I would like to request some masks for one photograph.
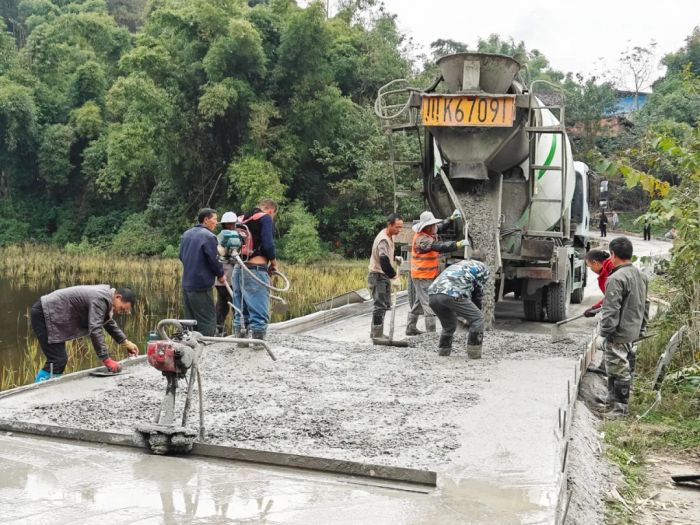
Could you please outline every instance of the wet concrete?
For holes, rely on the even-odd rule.
[[[342,321],[312,332],[317,338],[301,337],[302,349],[285,343],[276,364],[252,351],[218,355],[229,367],[219,367],[219,385],[236,384],[246,396],[226,388],[215,388],[216,395],[246,401],[248,408],[229,408],[231,430],[259,431],[247,436],[282,452],[295,445],[298,451],[319,450],[323,436],[304,435],[288,424],[300,419],[300,428],[327,430],[328,416],[351,399],[358,407],[352,416],[340,413],[335,416],[357,430],[358,434],[381,439],[392,433],[404,440],[392,441],[398,453],[384,456],[387,464],[434,467],[438,472],[438,488],[431,491],[405,492],[360,479],[220,461],[149,456],[139,451],[17,436],[0,436],[0,515],[9,523],[34,523],[48,519],[53,523],[220,523],[228,521],[270,523],[555,523],[557,499],[562,486],[561,451],[555,432],[558,414],[577,356],[576,345],[549,345],[549,325],[532,323],[523,331],[520,302],[500,303],[502,316],[496,327],[514,331],[488,332],[483,360],[469,362],[461,349],[464,335],[458,335],[455,355],[440,361],[431,350],[436,336],[420,336],[412,349],[379,348],[363,343],[369,324],[365,316]],[[81,379],[80,392],[62,382],[0,403],[1,418],[40,404],[48,415],[58,405],[77,408],[62,414],[77,418],[87,416],[95,404],[101,427],[130,427],[137,418],[148,419],[160,398],[159,383],[145,390],[135,384],[153,380],[154,371],[145,367],[136,367],[127,377]],[[376,440],[368,439],[362,447],[328,446],[326,453],[350,454],[356,459],[377,459]],[[133,405],[126,422],[123,411],[104,410],[117,390],[128,393],[118,407]],[[315,378],[323,388],[315,392],[302,379],[288,392],[288,378]],[[366,400],[367,390],[379,389],[382,405],[372,407]],[[280,406],[268,403],[277,391],[287,391],[287,402]],[[403,332],[406,311],[397,312],[397,335]],[[255,387],[269,379],[269,398]],[[576,311],[597,299],[592,293]],[[589,289],[597,287],[594,276],[589,275]],[[385,412],[390,416],[388,422],[374,417]],[[582,333],[595,321],[583,320]],[[338,388],[355,388],[351,396]],[[307,410],[312,405],[329,411]],[[360,419],[365,412],[374,420]],[[267,437],[268,428],[279,432]]]

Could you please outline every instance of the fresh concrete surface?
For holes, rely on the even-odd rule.
[[[0,513],[3,523],[12,525],[44,523],[63,525],[161,524],[165,525],[186,523],[207,524],[236,523],[285,524],[366,524],[370,523],[427,524],[514,523],[513,518],[530,514],[539,507],[528,500],[526,489],[500,486],[486,481],[470,479],[458,483],[448,480],[436,490],[386,483],[375,483],[363,479],[318,474],[225,461],[148,455],[136,450],[14,435],[0,435]],[[526,519],[520,523],[538,523],[542,521]]]
[[[566,398],[566,382],[572,379],[575,359],[569,356],[547,356],[548,348],[541,348],[539,359],[503,359],[488,369],[488,375],[481,383],[478,404],[466,407],[454,420],[461,432],[460,446],[438,473],[438,487],[431,491],[409,492],[383,487],[371,481],[260,466],[233,462],[150,456],[139,450],[89,445],[15,435],[0,435],[0,513],[4,523],[109,524],[234,523],[344,523],[449,524],[554,523],[561,482],[561,442],[556,433],[558,410]],[[506,300],[497,307],[497,328],[515,332],[549,333],[550,325],[543,323],[523,323],[520,302]],[[311,333],[330,340],[360,342],[368,336],[369,319],[366,315],[335,323]],[[594,275],[589,274],[587,296],[583,305],[572,305],[573,316],[600,297]],[[582,318],[569,330],[590,333],[595,321]],[[397,312],[396,336],[402,337],[406,315],[405,306]],[[392,352],[390,347],[378,347],[377,352]],[[649,242],[647,252],[658,248]],[[45,389],[49,399],[53,386]]]

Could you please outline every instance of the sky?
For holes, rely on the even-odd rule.
[[[659,61],[666,53],[675,51],[685,44],[685,39],[700,22],[700,0],[669,0],[652,2],[648,0],[520,0],[477,1],[471,0],[383,0],[388,12],[396,14],[400,30],[413,38],[416,44],[427,53],[430,42],[440,38],[462,41],[474,48],[478,38],[494,33],[524,41],[528,50],[538,49],[547,57],[554,68],[562,71],[600,76],[604,73],[610,75],[619,69],[619,55],[630,46],[647,46],[652,38],[657,42],[657,53]],[[660,68],[657,77],[664,73]]]

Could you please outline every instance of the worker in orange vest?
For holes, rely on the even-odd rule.
[[[429,304],[428,288],[433,281],[440,273],[439,264],[440,253],[446,253],[453,252],[464,247],[466,241],[440,241],[437,234],[439,227],[450,223],[462,215],[456,209],[450,218],[444,221],[435,217],[432,212],[428,211],[421,213],[419,221],[411,228],[416,232],[413,237],[411,251],[411,277],[415,294],[415,300],[408,314],[406,335],[418,335],[422,333],[417,327],[417,323],[420,313],[425,316],[426,332],[436,332],[435,314]]]

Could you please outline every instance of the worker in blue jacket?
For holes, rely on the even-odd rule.
[[[206,336],[216,336],[216,314],[212,289],[216,279],[221,283],[225,283],[224,269],[217,252],[218,240],[213,232],[218,222],[218,216],[216,211],[210,208],[203,208],[198,213],[198,224],[184,233],[180,241],[180,248],[179,257],[183,265],[183,278],[182,282],[184,302],[185,317],[197,321],[196,330]]]

